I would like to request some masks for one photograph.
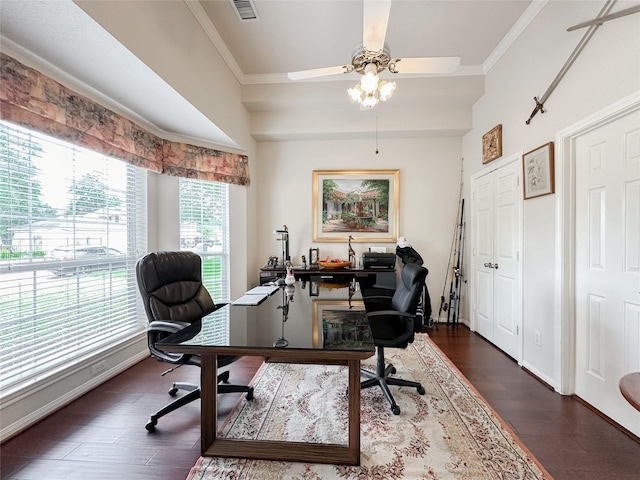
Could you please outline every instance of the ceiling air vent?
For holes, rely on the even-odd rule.
[[[259,21],[257,13],[253,0],[230,0],[233,5],[235,11],[240,21]]]

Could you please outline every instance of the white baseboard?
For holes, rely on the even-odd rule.
[[[541,372],[526,361],[522,361],[521,367],[524,368],[548,385],[554,388],[555,391],[559,393],[554,379],[545,374]]]
[[[33,402],[37,404],[38,402],[32,399],[39,396],[43,397],[40,406],[25,414],[17,415],[18,418],[7,425],[3,425],[0,431],[0,442],[3,442],[88,392],[149,356],[149,351],[145,348],[130,356],[119,358],[114,366],[87,380],[83,380],[76,386],[60,396],[54,395],[47,395],[46,389],[51,387],[52,381],[37,388],[32,388],[27,395],[21,395],[19,399],[15,398],[9,402],[3,402],[2,410],[7,412],[13,408]],[[62,381],[67,380],[74,372],[70,372]],[[91,368],[83,364],[82,369]],[[5,418],[13,416],[8,414]]]

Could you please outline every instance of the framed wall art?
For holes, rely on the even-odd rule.
[[[502,156],[502,125],[499,124],[488,132],[482,137],[482,163],[485,164],[490,162]]]
[[[528,199],[554,193],[554,146],[553,142],[549,142],[523,155],[523,175],[524,199]]]
[[[399,199],[399,170],[318,170],[313,172],[313,242],[347,242],[351,235],[351,242],[396,242],[398,237]]]

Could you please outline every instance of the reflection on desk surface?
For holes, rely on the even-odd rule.
[[[214,312],[202,320],[169,337],[159,344],[176,344],[206,346],[226,346],[258,348],[316,349],[331,350],[374,351],[373,340],[359,292],[352,288],[317,288],[314,292],[314,296],[309,295],[310,282],[298,282],[291,286],[282,287],[258,306],[236,306],[228,305]]]

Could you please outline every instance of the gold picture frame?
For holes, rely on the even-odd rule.
[[[398,237],[399,201],[399,170],[315,170],[313,174],[313,242],[347,242],[351,236],[351,242],[384,242],[395,243]]]
[[[554,193],[554,142],[549,142],[528,152],[523,155],[523,177],[524,199],[528,199]]]
[[[490,162],[502,156],[502,124],[499,124],[482,136],[482,163],[485,164]]]

